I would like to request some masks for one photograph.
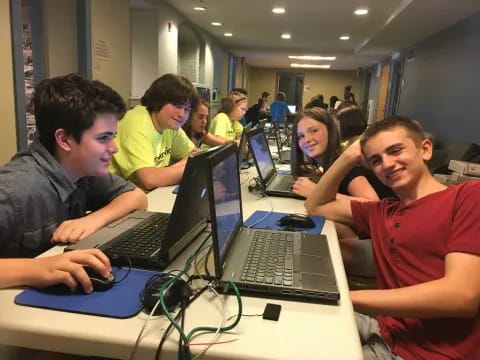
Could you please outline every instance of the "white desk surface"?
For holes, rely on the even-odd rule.
[[[353,308],[349,299],[347,283],[333,223],[327,221],[322,231],[327,236],[341,297],[338,305],[326,305],[282,300],[242,297],[244,314],[261,314],[267,302],[281,304],[282,308],[279,321],[263,320],[261,316],[243,317],[237,327],[221,336],[217,341],[238,340],[234,342],[212,346],[207,352],[205,358],[216,359],[340,359],[352,360],[362,359],[362,352],[354,318]],[[84,355],[91,355],[114,358],[128,359],[146,316],[142,313],[130,319],[115,319],[14,305],[13,299],[22,289],[0,290],[0,343],[16,346]],[[283,212],[304,212],[303,201],[293,199],[273,197],[260,199],[247,191],[246,184],[256,171],[252,169],[241,173],[244,218],[257,210],[271,210]],[[218,326],[222,316],[220,300],[206,291],[187,309],[185,326],[186,332],[198,326]],[[154,359],[155,350],[169,321],[163,316],[150,319],[134,359]],[[172,192],[173,187],[166,187],[148,193],[150,211],[170,212],[175,196]],[[177,334],[175,330],[169,337],[162,350],[162,359],[177,359]],[[227,316],[237,314],[237,305],[235,296],[220,296],[226,300]],[[214,334],[207,334],[195,337],[194,342],[210,342]],[[170,267],[179,269],[187,256],[179,256]],[[57,246],[46,253],[53,254],[62,250]],[[193,353],[201,351],[202,345],[191,348]]]

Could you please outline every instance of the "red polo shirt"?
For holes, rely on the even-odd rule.
[[[460,185],[450,186],[446,190],[431,194],[406,205],[395,199],[386,199],[376,202],[360,202],[352,201],[351,207],[356,227],[360,237],[371,237],[377,270],[377,286],[381,289],[391,289],[404,287],[426,282],[443,277],[445,268],[445,256],[450,252],[464,252],[480,255],[480,181],[471,181]],[[480,312],[474,319],[459,318],[422,319],[414,318],[397,318],[385,316],[377,317],[383,338],[387,341],[394,353],[406,359],[433,359],[437,360],[456,359],[480,359]]]

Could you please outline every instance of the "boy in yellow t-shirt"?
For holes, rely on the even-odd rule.
[[[192,107],[196,106],[198,98],[195,88],[187,78],[171,74],[166,74],[154,81],[141,99],[141,104],[128,111],[119,124],[116,141],[120,151],[114,155],[110,168],[112,172],[132,181],[146,190],[151,190],[157,187],[171,185],[179,183],[184,171],[187,156],[197,149],[181,128],[184,123],[188,118]]]

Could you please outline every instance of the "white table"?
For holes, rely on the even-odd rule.
[[[327,305],[280,300],[243,297],[243,314],[261,314],[267,302],[281,304],[282,308],[278,322],[265,320],[260,316],[243,318],[237,327],[227,334],[222,334],[218,341],[239,339],[235,342],[212,346],[206,354],[206,358],[215,359],[333,359],[353,360],[362,358],[360,344],[337,239],[333,223],[327,221],[322,231],[327,237],[341,296],[338,305]],[[127,359],[132,351],[133,345],[146,317],[143,313],[129,319],[115,319],[14,305],[13,299],[22,289],[0,290],[0,342],[4,344],[53,351]],[[295,199],[273,197],[261,198],[246,191],[247,182],[256,171],[251,169],[241,173],[244,219],[256,210],[271,210],[283,212],[304,212],[303,202]],[[221,319],[221,300],[205,291],[187,310],[185,327],[187,331],[198,326],[217,326]],[[149,322],[134,359],[152,359],[164,329],[168,326],[168,320],[163,316],[155,317]],[[166,187],[148,193],[150,211],[170,212],[175,196],[172,192],[173,187]],[[162,352],[162,359],[177,359],[177,335],[175,331],[167,340]],[[227,307],[227,316],[237,314],[236,297],[222,295]],[[170,268],[180,268],[193,248],[193,244],[185,253],[174,261]],[[195,342],[209,342],[214,335],[208,334],[194,338]],[[56,247],[46,253],[51,254],[59,252],[62,248]],[[200,351],[202,347],[198,346],[192,349],[193,353]]]

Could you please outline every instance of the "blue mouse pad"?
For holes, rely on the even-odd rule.
[[[284,227],[277,225],[276,222],[288,213],[275,212],[271,212],[267,217],[268,211],[255,211],[249,218],[244,221],[244,226],[248,227],[254,224],[253,228],[262,229],[283,230]],[[310,216],[315,223],[315,227],[311,228],[295,228],[295,231],[304,231],[313,234],[319,234],[324,226],[325,218],[321,216]]]
[[[89,294],[80,294],[72,293],[58,294],[48,293],[38,289],[28,288],[15,297],[14,302],[19,305],[46,308],[51,309],[85,314],[119,318],[125,318],[132,317],[141,311],[142,307],[139,295],[144,288],[146,283],[150,277],[159,273],[150,271],[132,269],[127,277],[107,291],[101,292],[93,292]],[[115,276],[117,280],[121,280],[128,270],[124,268],[115,271],[114,267]]]

